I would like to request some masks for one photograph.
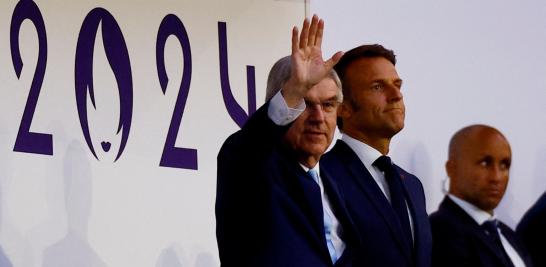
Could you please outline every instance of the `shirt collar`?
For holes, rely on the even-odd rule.
[[[341,140],[345,142],[357,155],[366,168],[369,170],[372,168],[372,164],[382,155],[379,151],[365,143],[353,138],[346,134],[342,134]]]
[[[299,164],[303,169],[306,173],[310,170],[312,169],[316,170],[316,171],[319,175],[320,177],[320,171],[319,162],[317,162],[317,163],[313,168],[309,168],[304,165],[300,163]]]
[[[452,200],[460,207],[471,217],[480,225],[481,225],[486,221],[495,219],[495,216],[490,215],[488,212],[484,211],[472,204],[451,194],[448,194],[448,197]]]

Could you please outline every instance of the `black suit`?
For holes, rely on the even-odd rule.
[[[460,207],[448,197],[446,196],[440,205],[439,210],[430,215],[433,237],[433,266],[457,267],[461,266],[494,267],[511,266],[491,238],[487,236],[483,228],[469,215]],[[499,227],[503,236],[509,241],[511,245],[518,253],[528,267],[532,266],[529,257],[512,229],[499,221]]]
[[[540,198],[524,215],[517,227],[517,232],[526,246],[533,261],[535,267],[539,267],[546,266],[546,250],[544,249],[546,242],[546,192]]]
[[[413,175],[396,166],[397,170],[403,178],[403,185],[412,219],[414,232],[414,244],[404,239],[402,229],[397,222],[396,215],[388,200],[355,152],[342,140],[338,140],[333,149],[321,158],[321,167],[332,173],[345,199],[345,203],[357,230],[362,243],[355,253],[361,266],[394,266],[398,267],[411,266],[426,267],[430,266],[431,240],[430,226],[426,210],[424,192],[421,182]]]
[[[288,127],[277,126],[267,117],[267,103],[253,115],[242,129],[229,137],[225,142],[218,156],[218,167],[216,205],[217,239],[222,266],[233,266],[237,267],[286,266],[310,267],[333,266],[325,241],[322,208],[318,186],[304,171],[295,158],[295,153],[282,145],[281,140]],[[330,179],[331,175],[326,171],[321,170],[321,178],[335,215],[343,227],[345,233],[342,237],[347,247],[343,256],[336,262],[336,266],[347,266],[351,263],[350,250],[356,240],[351,232],[352,225],[341,202],[335,183]]]

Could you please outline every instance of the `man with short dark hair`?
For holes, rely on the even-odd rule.
[[[221,264],[225,267],[267,267],[309,267],[352,266],[351,250],[358,242],[352,225],[331,175],[319,166],[319,159],[332,141],[336,123],[336,110],[342,99],[340,84],[332,67],[339,59],[342,53],[337,53],[327,61],[323,61],[321,49],[323,22],[314,16],[311,22],[305,20],[300,37],[296,27],[292,35],[292,54],[290,58],[283,58],[273,66],[268,81],[268,101],[248,121],[241,130],[232,135],[225,141],[218,156],[218,167],[216,205],[217,239]]]
[[[449,178],[449,193],[441,203],[438,210],[430,216],[433,236],[433,266],[448,266],[512,267],[531,266],[530,258],[513,231],[506,225],[495,218],[494,211],[504,195],[508,182],[511,163],[511,150],[508,141],[497,129],[486,125],[472,125],[464,128],[455,133],[450,142],[446,171]]]
[[[423,187],[418,178],[392,163],[388,155],[391,138],[404,128],[405,108],[401,91],[402,82],[395,68],[396,59],[394,53],[380,45],[364,45],[346,52],[335,68],[343,84],[344,101],[338,109],[339,126],[343,135],[331,151],[322,158],[321,164],[324,168],[334,174],[348,210],[359,233],[363,245],[358,249],[359,263],[363,266],[413,266],[430,267],[431,239],[430,227],[426,210]]]

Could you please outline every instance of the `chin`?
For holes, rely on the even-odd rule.
[[[487,203],[483,203],[481,206],[483,207],[478,207],[481,209],[485,211],[492,211],[498,206],[499,202],[491,202]]]
[[[320,145],[322,146],[311,146],[304,149],[306,154],[311,155],[321,155],[326,151],[327,147],[328,146],[324,146]]]

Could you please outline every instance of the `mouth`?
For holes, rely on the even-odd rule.
[[[325,133],[320,131],[305,131],[304,134],[309,135],[325,135]]]
[[[324,132],[320,131],[311,130],[307,130],[306,132],[305,130],[303,134],[309,137],[310,138],[321,138],[327,135]]]
[[[502,197],[503,193],[500,189],[491,189],[487,191],[490,196],[497,197]]]
[[[388,109],[387,109],[383,112],[398,112],[402,113],[404,111],[400,108],[390,108]]]

